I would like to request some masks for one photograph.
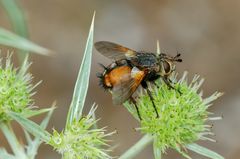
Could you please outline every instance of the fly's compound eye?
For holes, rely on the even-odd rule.
[[[171,73],[171,64],[167,61],[163,61],[162,64],[164,71],[166,74]]]

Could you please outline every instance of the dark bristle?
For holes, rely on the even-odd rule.
[[[97,72],[96,75],[98,78],[103,78],[103,77],[102,73]]]
[[[107,70],[107,67],[100,63],[97,63],[105,70]]]
[[[143,50],[139,50],[141,51],[138,51],[138,53],[145,53],[147,52]]]
[[[103,84],[100,80],[99,85],[101,87],[103,87]]]
[[[105,85],[104,78],[104,74],[98,72],[97,74],[96,72],[96,76],[99,78],[99,82],[98,85],[105,90],[108,90],[109,88],[109,87]]]
[[[160,55],[165,56],[167,55],[164,53],[160,53]]]

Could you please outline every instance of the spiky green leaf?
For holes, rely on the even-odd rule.
[[[28,40],[13,33],[5,29],[1,28],[0,29],[0,44],[12,47],[23,50],[29,51],[43,55],[47,55],[51,52],[49,50],[38,45]]]
[[[29,132],[36,137],[40,137],[43,141],[48,142],[50,138],[50,134],[46,131],[40,126],[34,122],[24,117],[18,113],[10,112],[8,114],[11,118],[15,120],[24,128]]]
[[[224,157],[223,157],[217,153],[213,151],[201,146],[197,144],[190,144],[186,146],[188,149],[202,155],[208,157],[212,159],[224,159]]]
[[[16,159],[16,157],[8,153],[5,148],[0,148],[0,158],[5,159]]]
[[[80,67],[77,79],[75,86],[72,100],[68,114],[68,116],[67,125],[73,121],[75,119],[80,119],[84,105],[87,93],[89,83],[89,79],[91,66],[92,50],[93,46],[93,41],[94,23],[95,13],[94,13],[89,33],[87,40],[86,46],[83,58],[82,63]]]
[[[35,157],[37,153],[37,151],[39,147],[42,142],[41,138],[39,137],[35,137],[35,139],[30,143],[29,144],[27,148],[27,152],[28,156],[32,157],[30,158],[35,158]],[[53,107],[52,105],[51,109],[48,113],[44,119],[41,123],[40,126],[42,129],[46,129],[47,126],[54,110],[55,108],[55,104],[53,104]]]
[[[28,38],[28,30],[26,21],[24,13],[24,11],[20,6],[18,2],[19,1],[13,0],[2,0],[0,1],[8,16],[11,22],[14,32],[22,37],[27,38]],[[28,55],[28,51],[20,50],[19,49],[18,54],[19,59],[21,62],[24,61],[25,56]]]
[[[28,36],[28,34],[25,16],[23,11],[19,5],[16,0],[2,0],[0,1],[2,5],[7,13],[12,24],[14,30],[17,34],[21,36],[26,37]]]

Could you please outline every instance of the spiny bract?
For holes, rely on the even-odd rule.
[[[2,57],[0,60],[0,120],[3,121],[7,121],[11,118],[7,116],[8,112],[12,112],[19,113],[23,112],[26,110],[31,108],[33,104],[33,99],[32,101],[31,97],[34,93],[31,92],[35,86],[34,87],[31,83],[32,78],[31,74],[27,73],[27,70],[30,65],[27,61],[27,57],[25,60],[22,66],[18,69],[14,68],[12,63],[11,62],[11,55],[6,57],[6,61],[4,66]]]

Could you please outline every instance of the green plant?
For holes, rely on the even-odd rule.
[[[220,117],[208,117],[213,115],[207,111],[208,107],[211,106],[211,102],[215,100],[220,97],[223,93],[216,92],[211,96],[207,98],[202,98],[202,92],[199,93],[198,90],[203,82],[203,79],[199,80],[199,76],[196,75],[190,83],[189,85],[186,79],[187,73],[185,72],[181,79],[177,81],[176,79],[177,75],[173,76],[171,80],[175,83],[175,87],[180,90],[182,94],[181,94],[174,90],[167,87],[161,80],[157,81],[158,87],[155,86],[151,88],[156,106],[160,116],[159,118],[155,118],[155,112],[151,105],[151,100],[142,91],[139,95],[140,97],[137,102],[138,103],[140,112],[143,120],[140,121],[140,127],[136,129],[139,130],[142,134],[147,134],[147,138],[145,142],[153,141],[153,147],[155,152],[155,156],[160,156],[160,154],[165,152],[167,148],[173,148],[187,158],[190,159],[191,157],[187,155],[186,148],[196,152],[208,157],[216,159],[222,159],[222,157],[214,152],[193,143],[199,140],[204,140],[215,141],[207,136],[214,134],[211,131],[211,125],[206,124],[206,121],[211,120],[217,120],[222,118]],[[137,113],[131,103],[126,102],[125,106],[134,117],[138,119]],[[129,158],[127,157],[121,157],[121,159]],[[123,156],[127,156],[126,154]]]
[[[111,135],[116,132],[106,133],[106,128],[98,128],[94,113],[97,107],[94,103],[88,114],[84,116],[82,112],[84,107],[88,88],[91,65],[93,42],[94,22],[95,14],[94,14],[90,29],[82,62],[79,71],[74,90],[73,95],[64,129],[60,133],[54,129],[51,133],[45,130],[52,114],[55,108],[55,102],[50,108],[40,109],[34,107],[34,100],[32,96],[35,92],[32,90],[40,83],[32,84],[32,75],[27,71],[30,66],[28,57],[30,52],[35,52],[44,55],[48,55],[50,51],[26,39],[28,37],[28,33],[23,12],[18,5],[15,0],[1,0],[0,2],[4,7],[11,21],[15,34],[0,27],[0,44],[10,46],[19,49],[18,55],[22,65],[18,69],[14,67],[11,61],[11,55],[7,56],[6,61],[1,57],[0,70],[0,128],[7,140],[11,148],[12,153],[7,152],[6,148],[0,148],[0,158],[9,159],[34,159],[41,143],[47,144],[61,154],[63,159],[80,159],[84,158],[99,159],[107,159],[114,158],[109,155],[109,146],[106,137]],[[156,159],[160,159],[167,148],[173,148],[187,158],[191,158],[185,150],[188,149],[213,159],[223,159],[223,157],[216,153],[195,143],[197,140],[204,140],[215,141],[207,136],[212,135],[211,126],[204,123],[208,120],[218,120],[222,117],[211,117],[212,113],[208,112],[208,108],[214,100],[223,94],[217,92],[207,98],[202,98],[202,92],[198,91],[203,81],[198,75],[188,84],[185,72],[179,81],[176,74],[173,75],[171,80],[175,83],[175,87],[183,93],[181,94],[174,90],[170,90],[161,80],[157,81],[158,87],[154,86],[151,88],[160,117],[156,118],[151,102],[144,92],[139,92],[139,97],[137,101],[142,118],[138,131],[145,135],[134,145],[118,158],[123,159],[128,159],[133,158],[138,154],[149,144],[153,144],[154,155]],[[21,125],[25,134],[26,144],[24,145],[16,136],[12,127],[13,120]],[[36,116],[47,112],[47,114],[40,124],[34,122],[28,118]],[[126,102],[124,105],[138,121],[138,117],[134,108],[131,103]],[[157,52],[160,53],[160,48],[158,43]]]
[[[97,128],[93,126],[98,121],[94,117],[94,113],[96,109],[93,105],[89,113],[85,118],[82,113],[88,88],[88,84],[90,73],[92,52],[93,42],[93,34],[94,20],[95,14],[94,14],[88,37],[82,64],[80,67],[78,77],[75,86],[73,97],[68,114],[67,122],[64,131],[60,133],[54,130],[49,143],[51,145],[61,154],[62,154],[64,159],[76,159],[87,158],[98,159],[103,158],[107,159],[112,158],[106,153],[107,149],[103,149],[100,147],[108,145],[106,143],[105,137],[110,135],[113,133],[105,134],[105,128]]]
[[[16,116],[21,116],[22,119],[26,120],[30,117],[42,114],[42,113],[49,112],[48,114],[41,124],[41,128],[46,128],[48,122],[54,108],[55,107],[44,109],[36,109],[34,106],[34,102],[31,96],[35,93],[33,90],[39,83],[32,85],[31,83],[32,75],[26,72],[30,65],[26,56],[25,60],[22,65],[18,70],[13,68],[11,61],[11,56],[8,56],[5,61],[5,66],[3,63],[4,60],[1,58],[2,63],[0,65],[0,83],[1,87],[0,92],[0,127],[3,133],[7,139],[12,150],[14,154],[14,156],[10,154],[3,148],[1,148],[0,155],[1,158],[21,158],[25,159],[34,157],[37,149],[41,142],[38,137],[32,140],[29,135],[25,130],[26,137],[28,141],[29,145],[27,147],[27,151],[25,151],[25,146],[20,143],[15,135],[11,125],[12,120],[16,119]]]
[[[8,153],[3,147],[0,151],[0,158],[9,158],[34,159],[36,156],[38,148],[42,142],[44,142],[50,145],[66,158],[112,158],[107,154],[107,150],[100,148],[100,146],[107,146],[105,137],[113,133],[105,134],[105,128],[96,128],[96,121],[94,113],[97,106],[93,106],[88,115],[84,117],[81,113],[84,105],[88,86],[89,77],[90,73],[93,41],[93,36],[94,16],[87,42],[82,64],[80,68],[79,74],[69,112],[65,129],[60,133],[53,129],[53,134],[51,134],[45,130],[49,120],[55,107],[53,103],[52,108],[42,109],[36,109],[33,105],[34,101],[31,97],[35,93],[31,91],[40,83],[33,85],[31,83],[32,76],[27,71],[30,65],[28,61],[28,56],[29,50],[46,56],[50,51],[42,47],[37,45],[26,39],[28,36],[24,15],[22,11],[15,0],[2,0],[1,2],[5,9],[13,25],[14,31],[21,36],[19,36],[6,30],[7,29],[0,28],[0,44],[14,47],[20,49],[19,54],[19,59],[22,63],[20,69],[15,69],[11,61],[11,56],[7,57],[5,66],[0,65],[0,82],[1,86],[0,95],[0,128],[11,146],[13,154]],[[19,142],[11,126],[13,120],[17,121],[22,127],[25,133],[27,145],[24,145]],[[30,117],[44,113],[49,112],[40,125],[28,119]],[[32,138],[29,133],[33,134],[36,138]],[[90,141],[92,144],[88,145]]]
[[[25,18],[24,13],[19,5],[16,0],[0,0],[0,2],[5,10],[8,16],[13,27],[13,29],[15,33],[13,33],[1,27],[0,28],[0,44],[12,47],[19,49],[19,55],[18,53],[19,59],[20,61],[24,61],[25,57],[29,52],[33,53],[37,53],[43,55],[47,55],[51,52],[49,50],[34,43],[29,40],[27,40],[28,36],[28,31]]]
[[[30,83],[31,76],[26,73],[27,69],[29,66],[28,60],[26,57],[18,73],[13,68],[9,57],[6,63],[6,67],[1,70],[4,81],[2,83],[9,87],[4,90],[7,90],[7,96],[0,99],[0,103],[3,102],[3,109],[1,117],[2,123],[2,130],[11,145],[14,140],[18,146],[11,146],[13,151],[16,158],[34,158],[37,152],[38,147],[42,141],[50,145],[66,158],[70,159],[79,158],[111,158],[107,153],[108,149],[103,149],[99,146],[107,146],[105,137],[110,135],[113,133],[105,134],[105,128],[98,128],[94,127],[97,121],[94,117],[94,113],[96,109],[94,105],[87,116],[82,116],[82,111],[88,87],[89,76],[90,74],[93,40],[93,36],[94,16],[93,18],[87,42],[82,64],[79,71],[79,75],[77,80],[71,105],[69,110],[68,117],[65,129],[60,133],[53,129],[53,134],[51,134],[44,129],[53,111],[54,107],[50,109],[34,110],[28,108],[33,108],[31,103],[32,99],[30,98],[32,94],[31,92],[34,87]],[[18,142],[10,126],[11,119],[17,121],[24,129],[28,143],[28,149],[32,150],[30,155],[28,151],[25,151],[24,146],[16,142]],[[43,113],[49,111],[49,113],[43,122],[44,125],[39,125],[28,119],[28,117]],[[13,156],[4,150],[2,156]],[[34,135],[36,139],[34,141],[30,137],[29,132]]]
[[[120,159],[126,159],[131,158],[137,155],[137,152],[150,143],[153,143],[154,154],[156,159],[161,158],[161,154],[165,152],[167,148],[173,148],[185,157],[191,159],[186,150],[188,149],[207,157],[214,159],[223,159],[222,156],[208,149],[194,143],[199,140],[216,141],[207,136],[214,134],[210,131],[212,126],[205,122],[209,120],[220,120],[222,117],[208,117],[213,115],[207,110],[211,106],[213,101],[220,97],[223,93],[216,92],[209,97],[203,99],[203,92],[199,90],[204,80],[197,75],[195,75],[192,81],[188,84],[187,76],[187,72],[184,72],[183,76],[178,81],[176,73],[172,75],[171,80],[175,84],[175,88],[181,92],[181,93],[173,89],[169,89],[167,85],[163,81],[159,80],[156,82],[157,86],[150,87],[153,94],[153,98],[160,116],[159,118],[156,118],[155,111],[152,106],[152,103],[146,93],[140,92],[138,96],[140,97],[137,101],[142,119],[140,122],[140,127],[136,129],[146,135],[136,144],[121,156]],[[125,106],[134,117],[139,120],[137,113],[132,104],[126,101]],[[160,53],[159,43],[157,43],[157,53]]]

